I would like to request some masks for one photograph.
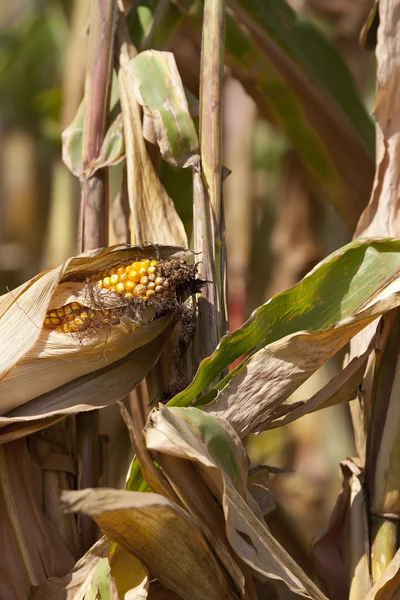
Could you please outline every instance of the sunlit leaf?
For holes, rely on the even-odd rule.
[[[187,166],[197,160],[198,142],[196,130],[190,113],[188,104],[174,57],[172,53],[149,50],[138,55],[132,60],[136,97],[139,103],[150,113],[153,123],[155,135],[163,158],[173,166]]]

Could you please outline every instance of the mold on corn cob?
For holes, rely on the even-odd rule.
[[[78,302],[73,302],[57,309],[48,311],[44,323],[44,327],[66,333],[81,332],[90,329],[97,329],[105,325],[119,324],[122,316],[126,315],[132,306],[144,306],[148,304],[155,305],[161,313],[167,306],[170,310],[172,304],[183,303],[189,294],[198,291],[200,280],[196,279],[197,268],[182,258],[159,260],[149,258],[117,265],[105,272],[101,273],[87,281],[85,299],[82,303]]]

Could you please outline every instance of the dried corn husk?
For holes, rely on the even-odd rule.
[[[45,417],[48,424],[60,415],[99,408],[122,398],[145,376],[160,354],[174,320],[174,315],[170,310],[157,319],[154,305],[150,303],[123,318],[118,325],[109,325],[80,334],[68,334],[42,327],[47,310],[61,307],[72,301],[88,306],[87,280],[123,262],[143,258],[168,258],[185,254],[184,248],[176,246],[119,246],[89,252],[67,260],[63,265],[40,274],[18,288],[0,297],[0,442],[35,430],[42,426]]]

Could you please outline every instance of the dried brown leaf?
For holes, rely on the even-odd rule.
[[[138,557],[159,580],[162,584],[179,594],[184,600],[222,599],[227,600],[232,598],[231,584],[226,574],[221,568],[202,535],[186,512],[161,495],[106,489],[88,490],[76,492],[66,492],[62,497],[67,509],[75,512],[79,511],[92,516],[108,537],[119,544],[127,551]]]

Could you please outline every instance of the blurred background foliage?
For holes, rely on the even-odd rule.
[[[61,160],[61,133],[73,119],[83,95],[89,0],[15,0],[0,6],[0,294],[15,287],[44,268],[54,266],[75,253],[79,194],[78,185]],[[247,319],[253,309],[276,293],[294,284],[322,258],[351,239],[352,234],[321,188],[311,178],[290,141],[266,116],[247,93],[231,67],[227,65],[225,81],[224,134],[224,162],[232,172],[224,186],[230,316],[230,330],[234,329]],[[338,462],[355,451],[347,406],[340,405],[305,417],[290,425],[249,439],[248,452],[253,465],[264,464],[294,471],[273,476],[272,487],[280,508],[269,525],[289,550],[304,562],[311,537],[328,519],[340,487]],[[179,5],[191,6],[194,14],[197,2],[140,0],[132,4],[129,22],[132,36],[138,48],[167,48],[173,50],[185,87],[198,98],[200,34],[191,17],[183,18]],[[374,55],[359,47],[359,33],[371,7],[371,0],[291,0],[290,5],[306,20],[310,20],[348,64],[368,111],[374,94]],[[176,205],[189,233],[191,229],[191,176],[189,170],[177,170],[163,162],[158,166],[162,181]],[[296,400],[310,396],[335,374],[340,366],[337,362],[330,362],[297,391]],[[116,166],[111,175],[111,199],[118,186],[122,169]],[[328,62],[322,68],[328,78],[337,75]],[[158,18],[164,23],[162,29],[153,26]]]

